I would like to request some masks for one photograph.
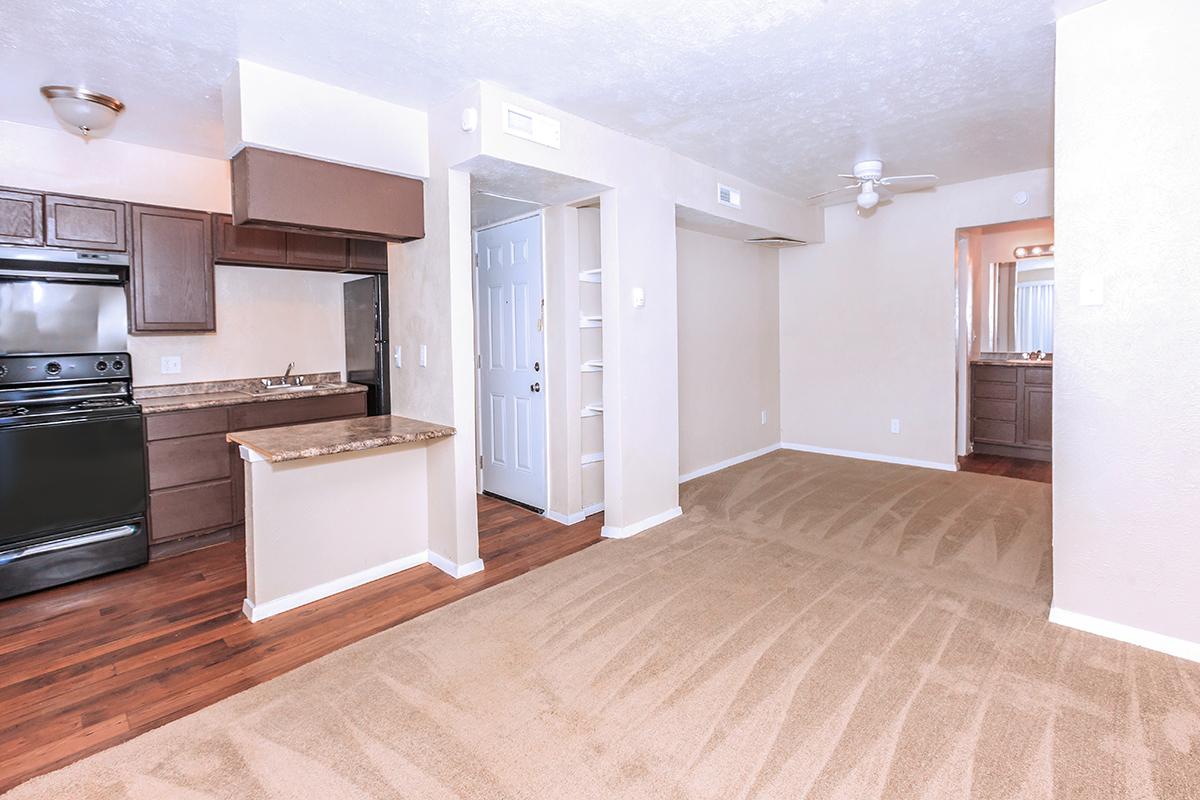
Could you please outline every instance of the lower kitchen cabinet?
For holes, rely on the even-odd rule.
[[[224,407],[150,414],[146,418],[146,454],[149,471],[150,497],[149,504],[151,557],[158,558],[224,541],[240,534],[239,527],[244,520],[244,467],[236,447],[225,442],[226,432],[366,416],[366,393],[355,393],[308,398],[291,398],[265,402],[237,404]]]

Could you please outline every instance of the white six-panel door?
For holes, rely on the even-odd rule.
[[[479,347],[480,416],[482,453],[482,486],[485,491],[541,509],[546,507],[545,367],[543,334],[542,244],[540,215],[482,230],[476,233],[477,275],[477,316]]]

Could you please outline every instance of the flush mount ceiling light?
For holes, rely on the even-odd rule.
[[[1054,254],[1054,247],[1053,243],[1018,247],[1014,249],[1014,255],[1017,259],[1049,256]]]
[[[122,102],[110,96],[89,91],[79,87],[56,85],[42,86],[40,91],[50,104],[53,111],[61,122],[84,137],[88,137],[102,134],[112,127],[117,117],[126,108]]]

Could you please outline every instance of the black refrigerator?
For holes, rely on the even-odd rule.
[[[349,281],[343,284],[347,381],[368,386],[367,405],[369,416],[390,414],[387,278],[382,274]]]

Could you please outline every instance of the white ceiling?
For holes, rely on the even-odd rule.
[[[50,0],[5,5],[0,34],[0,117],[37,125],[56,125],[36,88],[45,83],[80,83],[121,98],[129,105],[112,138],[218,157],[221,153],[220,88],[238,56],[410,106],[429,107],[475,79],[487,79],[586,118],[646,139],[796,197],[832,187],[858,156],[882,156],[890,174],[933,171],[949,182],[1050,165],[1051,161],[1055,5],[1085,5],[1093,0],[516,0],[319,1],[309,0]]]

